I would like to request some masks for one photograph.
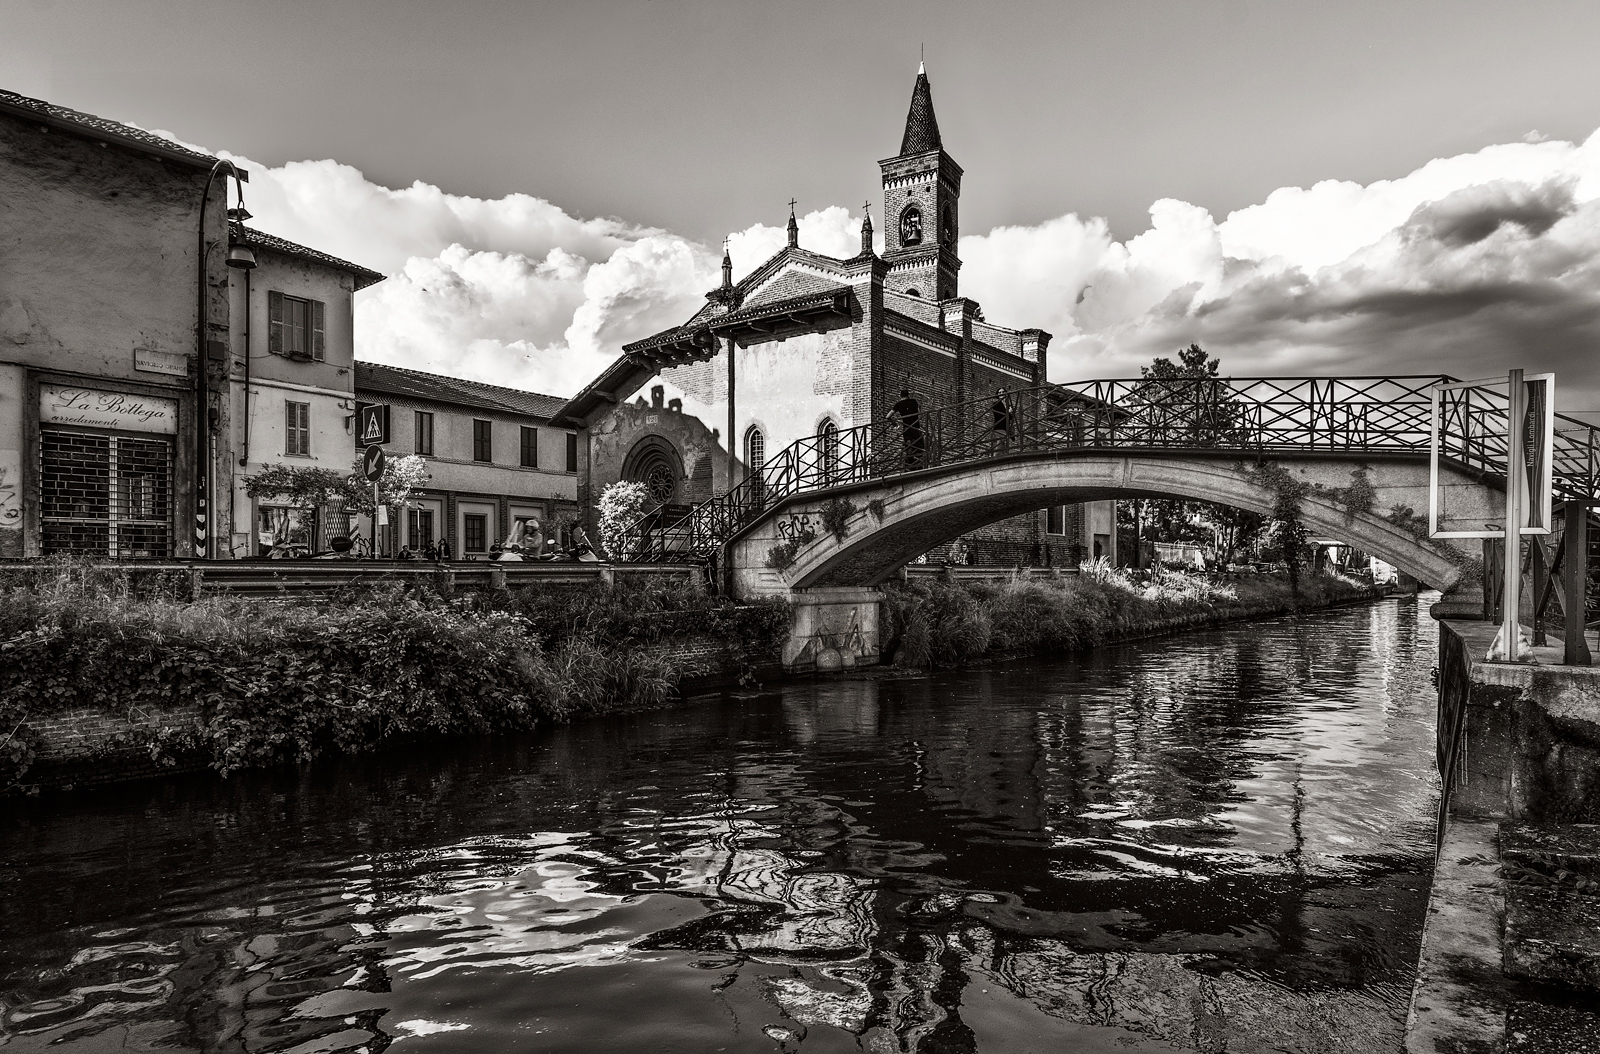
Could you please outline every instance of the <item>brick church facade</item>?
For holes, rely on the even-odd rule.
[[[899,154],[880,162],[885,250],[875,253],[870,215],[863,222],[859,254],[840,260],[802,248],[791,212],[787,246],[735,284],[725,254],[722,283],[688,322],[635,343],[557,415],[588,431],[588,452],[580,466],[581,501],[591,509],[605,486],[621,478],[648,481],[657,500],[673,514],[726,489],[795,440],[884,419],[905,390],[925,409],[1045,384],[1050,334],[1038,329],[1010,329],[987,322],[978,303],[960,296],[958,243],[963,170],[943,148],[926,73],[919,69]],[[976,564],[1071,566],[1090,556],[1116,557],[1113,502],[1097,502],[1043,510],[991,525],[930,552],[933,562],[952,556]],[[649,384],[652,397],[628,402]]]

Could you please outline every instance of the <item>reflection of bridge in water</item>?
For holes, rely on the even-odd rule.
[[[1317,536],[1341,538],[1433,587],[1449,590],[1468,576],[1470,554],[1427,537],[1433,399],[1439,398],[1439,494],[1454,521],[1477,527],[1503,519],[1507,406],[1505,394],[1482,387],[1439,389],[1448,376],[1409,377],[1101,380],[1042,386],[926,410],[913,422],[890,418],[802,439],[773,457],[738,485],[672,524],[643,519],[630,530],[621,555],[644,561],[720,560],[724,580],[737,597],[784,595],[796,603],[795,641],[861,638],[861,659],[872,661],[878,585],[923,551],[980,526],[1053,505],[1125,497],[1177,498],[1210,502],[1271,515],[1285,478],[1303,487],[1301,518]],[[1600,433],[1585,423],[1558,416],[1551,467],[1556,500],[1600,498]]]
[[[472,1049],[510,1049],[536,1018],[552,1049],[650,1049],[643,1033],[679,1037],[678,1049],[735,1048],[728,1031],[812,1034],[804,1048],[910,1052],[1015,1049],[984,1029],[1115,1027],[1117,1050],[1140,1036],[1202,1049],[1340,1051],[1394,1048],[1426,890],[1431,637],[1410,604],[1390,603],[1318,620],[1223,632],[1205,642],[1129,649],[1076,661],[917,678],[790,686],[777,698],[572,726],[549,735],[342,761],[336,770],[264,773],[246,787],[151,788],[74,806],[83,814],[0,832],[0,845],[31,879],[1,891],[0,929],[10,975],[0,994],[0,1038],[38,1046],[65,1034],[110,1045],[125,1026],[183,1049],[343,1050],[455,1027]]]

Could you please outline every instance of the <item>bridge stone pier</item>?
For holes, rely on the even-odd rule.
[[[1049,505],[1117,498],[1170,498],[1208,501],[1270,515],[1277,496],[1236,452],[1072,452],[1059,449],[965,463],[793,495],[775,505],[731,539],[726,552],[733,591],[737,597],[786,596],[795,606],[794,630],[783,661],[792,668],[834,669],[877,662],[879,586],[909,561],[939,543],[980,526]],[[1448,592],[1463,581],[1467,556],[1385,517],[1396,506],[1427,514],[1429,464],[1421,457],[1328,452],[1311,455],[1280,454],[1272,460],[1310,488],[1301,503],[1303,521],[1319,536],[1340,538],[1387,561],[1426,585]],[[1460,514],[1479,509],[1486,523],[1504,506],[1496,487],[1464,472],[1443,468],[1451,508]],[[771,552],[797,534],[815,534],[782,570],[768,566]],[[839,537],[822,527],[825,506],[841,498],[854,506]],[[1372,488],[1369,502],[1351,503],[1349,494],[1360,473]]]

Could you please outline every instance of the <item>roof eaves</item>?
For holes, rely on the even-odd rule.
[[[166,160],[204,170],[210,170],[218,161],[217,157],[191,150],[176,143],[133,126],[0,89],[0,111],[25,120],[83,135],[161,157]],[[242,181],[249,181],[248,171],[239,167],[238,174]]]
[[[331,255],[249,227],[237,222],[230,222],[230,232],[246,244],[310,260],[351,274],[355,279],[355,289],[360,290],[385,280],[387,276],[375,271]]]

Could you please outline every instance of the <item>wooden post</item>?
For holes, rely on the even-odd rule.
[[[1587,576],[1587,528],[1588,506],[1585,501],[1574,499],[1566,502],[1564,530],[1565,547],[1563,604],[1565,619],[1564,663],[1568,665],[1592,665],[1592,659],[1585,635]]]
[[[1502,580],[1500,574],[1500,559],[1503,552],[1503,539],[1483,538],[1482,543],[1483,569],[1482,578],[1483,612],[1482,619],[1487,622],[1499,622],[1498,588]]]

